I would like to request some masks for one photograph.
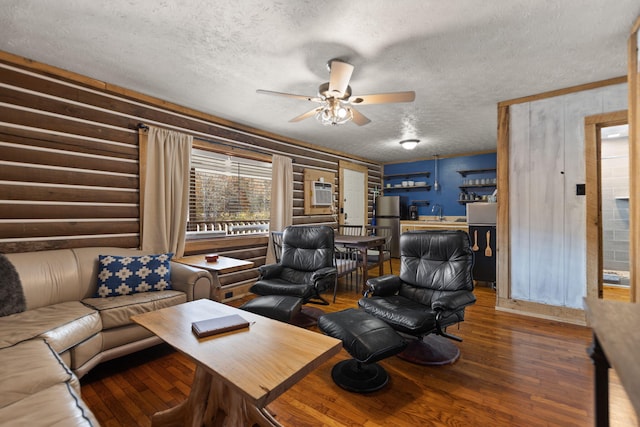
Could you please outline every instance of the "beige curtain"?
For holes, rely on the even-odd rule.
[[[272,182],[271,195],[270,218],[270,231],[282,231],[287,226],[292,225],[293,207],[293,171],[292,160],[288,157],[277,155],[273,155],[272,162]],[[274,263],[275,261],[271,238],[269,238],[268,250],[266,260],[267,264]]]
[[[189,194],[189,175],[191,148],[193,141],[192,136],[164,129],[149,127],[148,131],[143,132],[140,139],[141,237],[141,249],[158,253],[165,252],[173,252],[176,259],[183,256],[184,252]]]

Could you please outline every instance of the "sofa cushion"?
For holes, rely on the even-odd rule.
[[[171,252],[164,254],[133,256],[99,255],[98,287],[95,297],[121,296],[152,291],[161,291],[171,289],[170,274],[170,260],[173,255]]]
[[[171,290],[166,291],[143,293],[122,296],[102,298],[88,298],[81,301],[83,303],[99,312],[101,318],[103,331],[113,328],[131,324],[130,316],[152,311],[186,302],[187,301],[186,294],[179,291]]]
[[[22,341],[36,337],[41,337],[47,340],[54,350],[60,353],[101,331],[102,327],[99,314],[94,310],[77,301],[71,301],[30,310],[0,318],[0,348],[7,347]]]
[[[19,275],[12,263],[2,254],[0,254],[0,316],[4,316],[24,311],[26,308],[26,303]]]
[[[19,274],[26,302],[26,311],[37,308],[70,301],[78,301],[86,296],[81,283],[75,255],[70,249],[5,254],[15,267]]]
[[[81,375],[76,372],[79,368],[99,354],[103,348],[103,334],[99,333],[76,345],[69,350],[69,361],[67,364],[78,376]]]
[[[78,393],[67,383],[58,383],[5,407],[0,409],[0,425],[25,426],[35,426],[42,425],[63,427],[84,426],[100,426],[94,415],[80,398]]]
[[[32,339],[0,350],[0,358],[2,365],[2,381],[0,381],[0,408],[2,408],[56,384],[66,382],[73,382],[75,387],[79,390],[79,383],[73,374],[62,362],[54,350],[42,339]]]

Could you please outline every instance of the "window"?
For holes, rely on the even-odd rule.
[[[192,152],[190,178],[189,211],[187,230],[187,239],[219,237],[242,234],[267,233],[270,215],[271,175],[271,163],[216,153],[194,148]]]

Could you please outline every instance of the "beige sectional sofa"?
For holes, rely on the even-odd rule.
[[[171,290],[156,291],[109,297],[96,297],[99,255],[143,255],[141,251],[106,246],[10,254],[5,255],[18,272],[26,304],[26,311],[0,317],[0,426],[9,421],[14,425],[99,425],[80,397],[79,379],[99,363],[155,345],[162,342],[145,329],[131,322],[129,316],[214,295],[213,280],[208,271],[170,261]]]

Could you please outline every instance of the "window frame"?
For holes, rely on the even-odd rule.
[[[199,231],[190,230],[197,221],[188,221],[185,227],[187,231],[186,241],[195,241],[203,239],[216,239],[231,238],[239,236],[264,236],[268,234],[269,228],[270,218],[267,219],[251,220],[239,220],[230,222],[245,223],[247,224],[241,224],[225,226],[224,230],[220,229],[220,223],[224,223],[224,221],[210,221],[211,226]],[[214,155],[230,157],[234,161],[241,161],[260,162],[272,164],[272,157],[269,155],[224,144],[194,139],[192,149],[192,157],[195,150],[209,152]],[[192,163],[190,168],[189,185],[189,218],[191,213],[193,204],[194,167]],[[270,210],[270,188],[267,193],[269,197],[269,202],[266,207]],[[267,179],[271,180],[271,176]]]

